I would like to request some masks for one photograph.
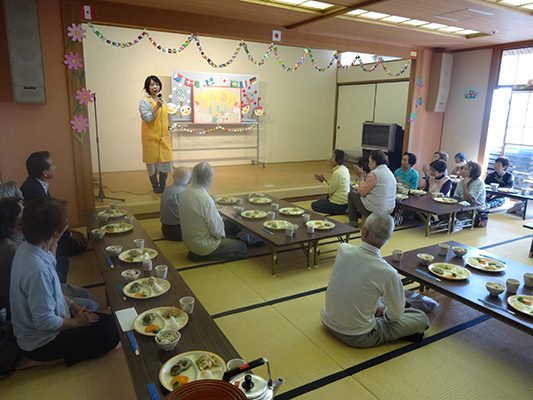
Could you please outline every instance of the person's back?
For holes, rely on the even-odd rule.
[[[390,213],[394,210],[396,198],[396,180],[393,174],[385,164],[377,166],[374,170],[370,171],[376,176],[376,184],[366,196],[362,197],[362,201],[366,209],[372,212],[379,211]]]
[[[180,166],[174,170],[173,176],[174,180],[173,184],[165,188],[161,196],[160,209],[161,230],[165,239],[175,241],[181,241],[182,239],[181,224],[179,214],[179,199],[181,194],[185,189],[190,180],[191,176],[188,167]]]

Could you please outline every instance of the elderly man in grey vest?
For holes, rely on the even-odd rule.
[[[401,279],[397,271],[381,257],[380,249],[391,237],[394,226],[393,219],[387,213],[375,212],[368,217],[362,231],[362,244],[358,246],[347,244],[340,245],[327,289],[325,307],[321,312],[321,321],[333,335],[349,346],[363,348],[376,346],[395,340],[417,341],[422,339],[424,330],[428,329],[429,321],[425,313],[417,309],[405,307],[405,297]]]
[[[179,212],[183,241],[189,251],[188,258],[194,261],[203,259],[224,260],[243,258],[247,252],[247,245],[241,241],[227,238],[226,235],[224,222],[217,209],[214,201],[208,193],[208,189],[212,182],[214,171],[208,162],[201,162],[192,169],[191,185],[180,195]]]

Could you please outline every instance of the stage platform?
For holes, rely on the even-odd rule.
[[[303,162],[271,163],[265,166],[248,164],[244,165],[218,166],[214,167],[215,173],[210,193],[214,195],[223,195],[253,192],[262,192],[281,198],[304,198],[310,196],[317,196],[325,193],[324,187],[315,180],[313,175],[320,172],[329,177],[331,169],[329,161],[307,161]],[[158,213],[160,195],[152,192],[147,173],[144,169],[143,171],[129,171],[101,173],[106,196],[121,198],[125,200],[122,204],[128,207],[131,212],[137,215]],[[96,201],[94,205],[98,208],[107,206],[111,203],[122,203],[119,201],[106,199],[102,202]],[[98,174],[94,175],[95,183],[94,188],[96,197],[98,193]],[[172,183],[172,177],[169,176],[167,185]]]

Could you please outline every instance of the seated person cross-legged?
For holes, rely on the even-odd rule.
[[[178,209],[179,209],[179,198],[189,183],[191,175],[189,170],[187,167],[181,166],[174,170],[173,176],[174,180],[173,184],[165,188],[161,196],[160,211],[161,230],[165,239],[173,241],[182,241],[182,235]]]
[[[334,336],[349,346],[363,348],[376,346],[392,341],[399,340],[419,341],[430,324],[425,312],[412,308],[405,308],[405,295],[399,273],[381,257],[380,249],[391,237],[394,226],[393,218],[383,212],[375,212],[368,217],[362,230],[361,245],[340,244],[327,288],[325,308],[321,310],[321,321]]]
[[[424,190],[429,193],[436,193],[441,192],[444,196],[448,196],[452,187],[452,182],[446,174],[447,168],[447,164],[442,160],[435,160],[430,163],[429,168],[429,176],[425,184]]]
[[[359,218],[366,217],[372,213],[377,211],[389,213],[393,213],[396,202],[396,180],[393,174],[388,167],[388,159],[386,154],[380,150],[375,150],[370,153],[368,165],[371,171],[367,176],[365,180],[360,182],[358,189],[349,193],[348,198],[348,206],[349,218],[351,223],[356,223]],[[355,173],[360,179],[363,175],[363,171],[358,165],[354,166]]]
[[[469,161],[463,168],[462,172],[463,180],[458,184],[453,197],[459,201],[465,201],[472,205],[481,205],[481,210],[485,209],[486,190],[483,181],[479,178],[481,174],[481,166],[477,163],[473,161]],[[472,218],[473,212],[471,211],[457,213],[457,228],[461,229],[461,221],[467,220]]]
[[[466,164],[468,162],[466,154],[463,152],[459,152],[454,156],[454,160],[456,165],[453,170],[452,169],[451,175],[460,176],[463,168]]]
[[[513,188],[513,175],[509,172],[507,170],[509,166],[509,159],[505,157],[500,157],[495,160],[494,167],[494,171],[488,174],[485,179],[485,184],[489,185],[494,184],[498,184],[498,188]],[[505,201],[505,196],[491,194],[486,197],[487,208],[495,208],[503,205]]]
[[[341,150],[335,150],[329,162],[335,167],[333,167],[329,182],[322,174],[315,174],[315,178],[324,185],[328,192],[328,196],[318,199],[311,204],[312,209],[317,212],[333,215],[334,214],[344,214],[346,211],[348,193],[350,189],[350,174],[348,169],[344,164],[346,160],[345,152]]]
[[[22,227],[26,241],[18,247],[12,264],[10,288],[10,302],[14,335],[20,348],[24,351],[28,358],[39,361],[49,361],[63,359],[68,367],[82,361],[102,356],[117,346],[119,337],[114,317],[108,314],[92,313],[77,305],[69,298],[63,295],[55,268],[55,253],[59,239],[67,227],[67,212],[63,203],[55,199],[41,198],[29,202],[24,209],[22,220]]]
[[[419,174],[413,167],[416,163],[417,159],[415,154],[407,152],[406,151],[403,155],[400,168],[396,169],[394,175],[398,183],[402,184],[406,187],[410,189],[417,189],[419,182]]]
[[[226,238],[226,232],[230,226],[225,226],[224,222],[217,209],[214,200],[208,193],[208,189],[212,182],[214,171],[208,162],[202,162],[194,166],[192,172],[191,185],[180,195],[179,214],[181,225],[183,241],[189,251],[188,258],[194,261],[202,259],[223,260],[242,258],[247,252],[247,246],[243,241]]]

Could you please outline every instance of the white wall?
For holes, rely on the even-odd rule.
[[[465,152],[470,159],[477,161],[478,157],[485,104],[487,93],[489,75],[492,53],[492,49],[483,49],[474,51],[454,53],[454,57],[450,92],[444,117],[441,149],[451,156],[461,151]],[[472,100],[464,98],[464,91],[470,87],[475,87],[479,93],[478,97]]]
[[[322,73],[316,72],[308,62],[295,72],[286,72],[279,66],[273,54],[261,68],[251,63],[242,50],[235,62],[227,68],[217,69],[211,68],[200,55],[194,44],[179,54],[166,54],[156,50],[146,38],[138,45],[125,49],[113,47],[104,43],[87,28],[87,38],[84,42],[84,55],[87,78],[87,87],[97,93],[102,171],[141,170],[145,168],[141,160],[140,120],[138,112],[138,103],[143,94],[142,87],[145,77],[152,74],[157,75],[162,79],[165,95],[169,94],[171,73],[175,69],[195,71],[250,74],[259,76],[260,91],[265,114],[261,120],[261,159],[268,162],[298,161],[327,159],[331,151],[336,73],[334,68]],[[231,55],[239,42],[228,40],[202,37],[201,41],[205,52],[217,63],[224,63]],[[110,27],[99,27],[101,33],[116,41],[130,41],[139,34],[139,30]],[[166,47],[175,47],[182,43],[187,36],[160,32],[151,32],[157,41]],[[294,64],[302,53],[302,48],[280,46],[280,54],[289,66]],[[91,142],[93,157],[93,168],[96,172],[96,151],[93,112],[90,106]],[[267,48],[266,44],[248,43],[251,53],[259,59]],[[331,51],[314,50],[317,62],[323,66],[332,56]],[[209,159],[209,152],[201,154]]]

